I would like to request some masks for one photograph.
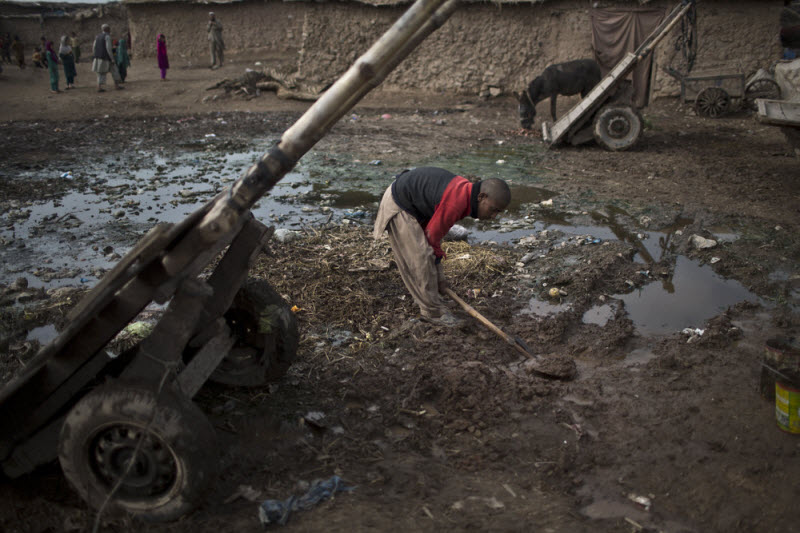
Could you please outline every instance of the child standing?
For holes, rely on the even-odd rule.
[[[167,54],[166,41],[164,34],[159,34],[157,40],[157,55],[158,65],[160,69],[161,76],[161,80],[164,81],[166,80],[166,72],[169,67],[169,63]]]
[[[56,93],[60,93],[58,85],[59,79],[58,66],[60,62],[55,52],[51,41],[47,41],[45,47],[45,54],[46,62],[49,73],[51,92]]]

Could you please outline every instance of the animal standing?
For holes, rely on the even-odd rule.
[[[519,103],[519,116],[522,127],[528,129],[532,128],[536,113],[535,105],[544,99],[550,98],[551,119],[556,120],[556,111],[557,95],[572,95],[580,93],[582,99],[601,80],[600,68],[597,62],[591,59],[580,59],[548,66],[543,72],[530,83],[527,89],[518,95]]]

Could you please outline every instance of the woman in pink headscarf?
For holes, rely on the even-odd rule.
[[[169,63],[167,54],[166,41],[164,34],[159,34],[157,40],[157,55],[158,65],[160,69],[161,75],[161,80],[164,81],[166,80],[166,72],[169,67]]]

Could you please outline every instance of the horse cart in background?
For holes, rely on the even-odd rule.
[[[729,112],[746,108],[756,110],[756,100],[760,98],[780,99],[781,95],[780,87],[769,72],[764,69],[759,69],[746,83],[744,73],[709,74],[700,76],[683,76],[675,70],[666,67],[665,71],[679,81],[681,85],[681,102],[693,104],[695,112],[699,116],[711,118],[718,118]]]
[[[456,10],[456,0],[417,0],[380,39],[283,134],[281,141],[246,171],[242,177],[201,208],[176,225],[155,226],[70,312],[65,329],[36,355],[0,392],[0,464],[5,475],[14,478],[58,457],[66,477],[84,499],[101,512],[109,506],[151,520],[172,520],[195,506],[214,478],[217,462],[214,427],[191,399],[207,380],[243,385],[257,385],[282,376],[292,362],[298,343],[296,322],[286,303],[264,282],[246,280],[250,264],[272,233],[252,216],[251,207],[267,193],[330,128]],[[169,304],[150,334],[130,350],[109,356],[107,344],[151,303]]]
[[[662,39],[694,8],[694,0],[682,0],[634,52],[628,54],[578,103],[568,112],[553,124],[542,122],[543,139],[551,148],[566,142],[577,145],[594,140],[600,145],[609,150],[616,151],[626,150],[636,144],[642,134],[643,124],[639,111],[632,102],[632,85],[626,78],[641,60],[648,56]]]

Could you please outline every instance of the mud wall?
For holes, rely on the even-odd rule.
[[[209,62],[209,49],[206,30],[209,11],[214,11],[217,19],[223,26],[223,36],[227,54],[241,52],[271,54],[296,54],[300,46],[303,20],[309,4],[302,2],[253,2],[230,4],[214,4],[204,5],[171,2],[155,4],[127,4],[134,47],[134,53],[140,57],[156,57],[156,38],[159,33],[165,33],[171,66],[189,66]],[[334,11],[340,4],[326,4],[330,11]]]
[[[384,87],[485,94],[492,87],[505,92],[521,89],[545,67],[551,63],[591,56],[591,27],[589,2],[574,0],[563,0],[540,4],[503,4],[475,3],[465,4],[444,26],[431,36],[386,79]],[[778,20],[782,2],[766,0],[706,0],[698,4],[698,55],[693,73],[708,72],[741,72],[747,75],[779,59]],[[299,58],[299,72],[310,78],[330,79],[343,72],[403,11],[403,7],[374,7],[350,3],[346,4],[311,4],[303,32],[304,39]],[[672,59],[677,31],[666,37],[656,52],[656,70],[653,88],[655,96],[679,93],[679,83],[661,71],[661,67]],[[648,2],[647,7],[661,7],[668,13],[678,2]],[[603,7],[611,6],[632,7],[630,2],[604,2]]]
[[[0,3],[0,32],[4,33],[8,32],[11,36],[18,35],[25,45],[26,63],[30,63],[30,59],[35,47],[39,45],[42,35],[55,43],[56,49],[62,35],[70,35],[74,30],[81,46],[81,61],[90,61],[93,41],[95,37],[101,30],[101,24],[108,23],[112,30],[112,37],[116,39],[127,32],[128,22],[126,9],[119,4],[97,5],[54,4],[32,5],[8,4]]]

